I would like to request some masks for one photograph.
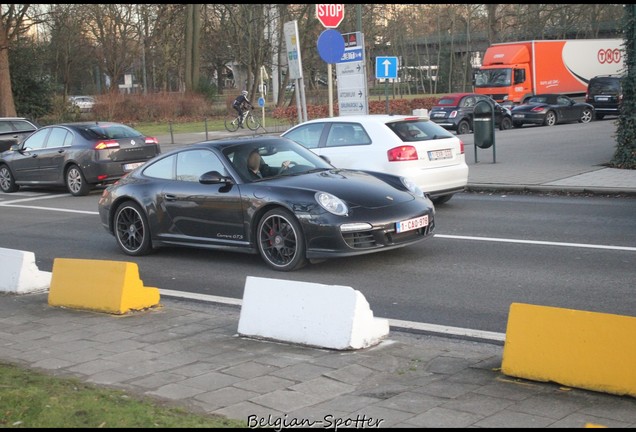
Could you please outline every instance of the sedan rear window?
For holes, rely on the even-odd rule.
[[[80,130],[83,136],[88,139],[119,139],[140,137],[142,134],[134,129],[122,124],[118,124],[116,125],[93,125],[83,128]]]
[[[423,120],[410,120],[408,121],[404,121],[387,123],[387,126],[403,141],[407,142],[431,140],[435,139],[450,138],[455,136],[448,131],[434,122]]]

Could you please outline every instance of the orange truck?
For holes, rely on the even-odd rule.
[[[474,92],[490,96],[498,102],[506,104],[520,104],[527,97],[542,93],[557,93],[576,96],[585,94],[589,80],[597,75],[622,74],[624,65],[624,39],[575,39],[573,40],[538,40],[492,44],[485,52],[481,67],[473,73]]]

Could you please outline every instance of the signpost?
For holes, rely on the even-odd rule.
[[[382,57],[378,56],[380,57],[376,57],[376,79],[385,79],[386,114],[389,114],[388,80],[389,79],[397,79],[398,63],[398,57]]]
[[[316,4],[316,17],[327,30],[323,31],[318,40],[318,49],[322,59],[328,64],[328,80],[329,102],[329,116],[333,118],[333,94],[332,71],[332,63],[336,63],[341,56],[344,49],[344,41],[340,33],[335,30],[330,30],[338,27],[344,18],[344,4]]]
[[[344,52],[339,60],[336,64],[336,68],[338,85],[338,104],[340,116],[347,115],[364,114],[368,114],[368,97],[364,48],[364,35],[360,32],[349,33],[343,34],[345,48]]]

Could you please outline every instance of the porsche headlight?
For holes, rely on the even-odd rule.
[[[318,192],[314,195],[316,200],[320,206],[329,212],[335,215],[342,216],[347,216],[348,212],[348,207],[342,200],[335,196],[331,194],[324,192]]]
[[[415,195],[420,197],[424,197],[424,193],[420,187],[416,185],[413,181],[407,178],[401,176],[401,180],[403,184],[409,191]]]

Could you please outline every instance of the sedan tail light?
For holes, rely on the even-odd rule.
[[[94,147],[94,149],[99,150],[110,149],[119,148],[119,144],[117,141],[113,140],[108,140],[110,141],[101,141],[97,143]]]
[[[460,154],[464,154],[465,152],[465,148],[464,148],[465,146],[462,140],[459,140],[460,146]]]
[[[155,137],[145,137],[145,143],[148,144],[157,144],[159,143],[157,138]]]
[[[411,146],[400,146],[391,149],[387,151],[388,159],[390,162],[401,161],[418,160],[418,156],[415,147]]]

